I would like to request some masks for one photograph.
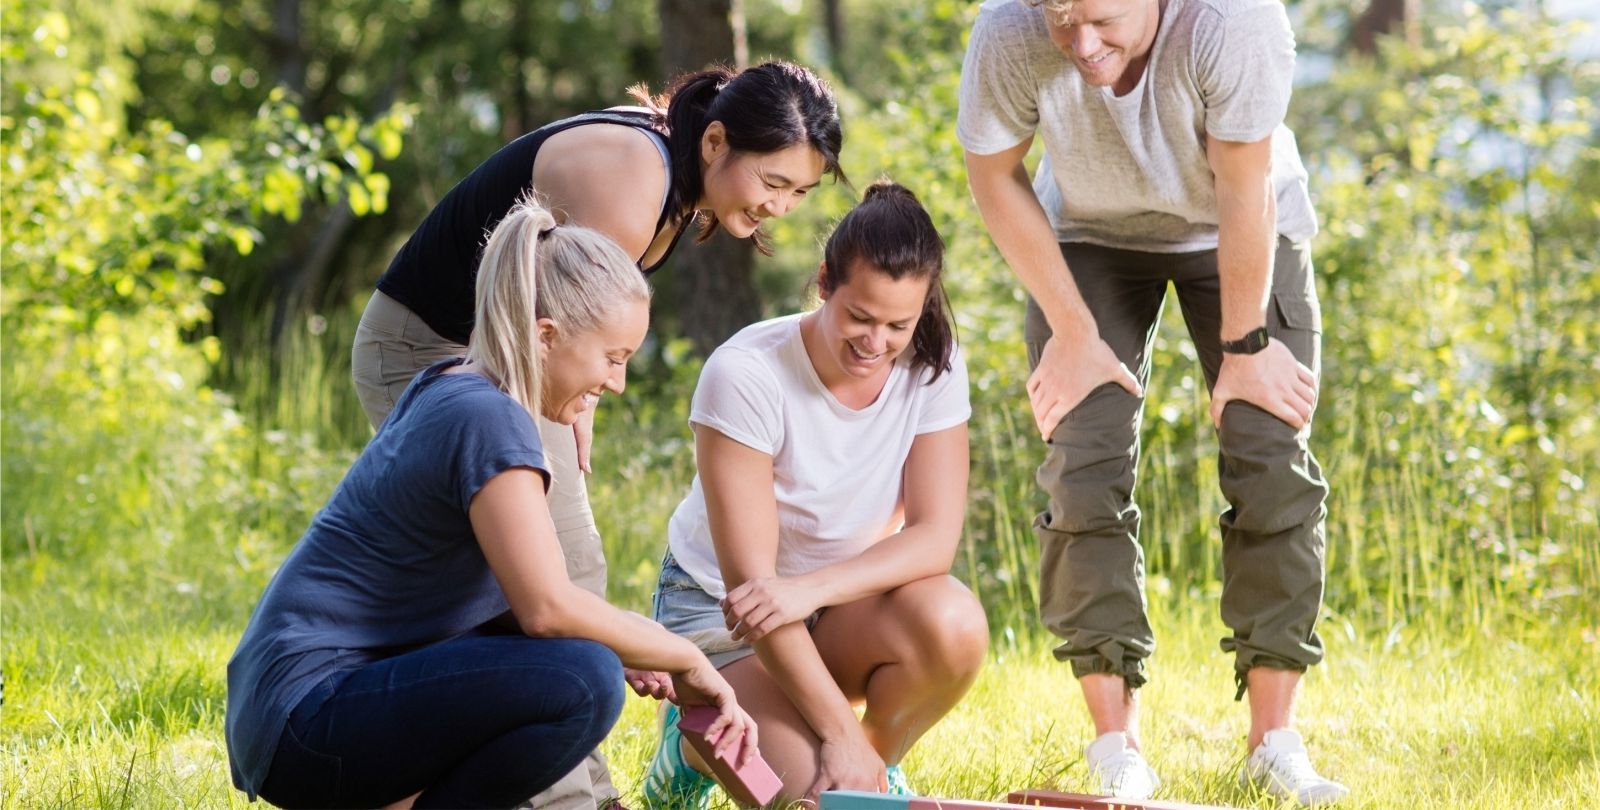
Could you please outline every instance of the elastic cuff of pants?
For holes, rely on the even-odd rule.
[[[1241,701],[1248,690],[1248,672],[1254,668],[1265,668],[1275,670],[1305,672],[1308,667],[1295,664],[1275,658],[1259,655],[1249,662],[1240,661],[1236,663],[1235,678],[1237,689],[1235,701]]]
[[[1126,659],[1119,663],[1098,655],[1076,656],[1061,659],[1069,661],[1076,680],[1090,674],[1108,674],[1121,676],[1125,681],[1129,690],[1138,689],[1147,683],[1144,662],[1140,659]]]

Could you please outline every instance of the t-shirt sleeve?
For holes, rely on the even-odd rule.
[[[1033,135],[1038,125],[1037,84],[1023,57],[1026,17],[1018,15],[1015,9],[986,5],[980,12],[972,30],[960,77],[958,104],[957,138],[966,150],[979,155],[993,154],[1015,146]]]
[[[917,435],[935,432],[956,426],[969,420],[971,414],[968,373],[961,348],[957,346],[951,357],[951,369],[930,385],[919,414],[916,431]]]
[[[1206,134],[1222,140],[1247,143],[1258,141],[1272,134],[1285,118],[1292,89],[1295,55],[1295,41],[1284,7],[1279,0],[1258,0],[1255,4],[1226,16],[1208,13],[1197,20],[1194,32],[1195,73],[1206,114]]]
[[[453,409],[456,425],[454,447],[456,478],[460,505],[463,511],[469,511],[473,497],[494,477],[507,470],[519,467],[531,468],[541,475],[546,490],[550,487],[551,478],[538,430],[531,416],[509,397],[497,391],[486,391],[473,395],[470,407]]]
[[[713,352],[701,372],[691,403],[690,423],[712,428],[738,442],[763,453],[775,455],[783,440],[782,400],[778,383],[768,363],[757,353],[741,348],[723,347]]]

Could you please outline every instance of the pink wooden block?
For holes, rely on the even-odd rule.
[[[735,766],[744,743],[737,750],[720,757],[713,754],[713,746],[704,735],[718,716],[718,712],[713,706],[684,707],[678,724],[685,738],[712,770],[724,788],[735,800],[744,805],[765,805],[777,795],[783,784],[758,751],[747,765],[742,768]]]
[[[1013,804],[1035,807],[1058,808],[1062,810],[1220,810],[1215,807],[1154,800],[1137,800],[1069,793],[1037,789],[1010,792],[1007,801]]]

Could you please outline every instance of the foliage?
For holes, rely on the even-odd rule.
[[[523,94],[531,117],[617,101],[621,84],[652,74],[650,4],[644,0],[568,1],[515,52],[513,3],[302,3],[313,60],[300,93],[281,91],[265,5],[143,0],[102,10],[72,1],[5,0],[0,225],[4,254],[0,415],[6,706],[0,806],[242,806],[228,784],[220,737],[223,663],[263,586],[368,434],[347,377],[348,344],[361,302],[332,302],[290,324],[276,360],[262,319],[242,323],[236,347],[204,337],[218,283],[250,284],[289,254],[290,236],[367,193],[369,214],[355,230],[371,255],[345,254],[362,288],[422,207],[502,137]],[[1313,243],[1326,319],[1323,402],[1313,443],[1331,481],[1325,636],[1331,656],[1311,677],[1303,720],[1327,770],[1359,783],[1355,807],[1581,804],[1596,776],[1593,660],[1600,645],[1600,537],[1596,517],[1600,351],[1590,315],[1600,303],[1600,165],[1596,65],[1570,57],[1568,31],[1537,15],[1472,8],[1439,11],[1416,49],[1389,44],[1375,61],[1347,60],[1322,84],[1298,88],[1293,111],[1324,230]],[[1028,522],[1042,504],[1031,474],[1042,455],[1023,394],[1022,291],[989,243],[970,201],[954,132],[959,59],[973,4],[900,0],[845,5],[856,27],[840,55],[847,169],[859,188],[883,172],[920,194],[948,242],[948,282],[973,383],[973,481],[959,575],[980,594],[992,620],[995,661],[971,698],[907,762],[916,785],[931,792],[989,797],[1022,782],[1081,787],[1082,717],[1053,705],[1067,686],[1034,619],[1036,546]],[[1251,803],[1232,783],[1240,718],[1227,704],[1230,670],[1218,656],[1215,449],[1193,347],[1172,311],[1158,334],[1140,477],[1152,612],[1162,645],[1147,703],[1147,735],[1170,784],[1187,799]],[[670,513],[694,472],[685,413],[699,364],[681,342],[657,335],[657,365],[602,409],[591,489],[611,563],[612,598],[645,610]],[[831,185],[775,228],[777,256],[758,265],[770,315],[800,309],[825,233],[859,192]],[[818,54],[810,3],[749,0],[755,52]],[[634,701],[609,746],[626,791],[654,746],[647,705]],[[1471,775],[1448,784],[1413,777],[1445,770]],[[403,58],[417,73],[384,94]]]

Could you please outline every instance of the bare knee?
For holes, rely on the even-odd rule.
[[[943,575],[910,583],[891,593],[892,613],[901,619],[907,655],[923,668],[936,672],[941,676],[962,679],[976,673],[986,655],[989,633],[986,617],[981,604],[968,588],[954,577]]]

